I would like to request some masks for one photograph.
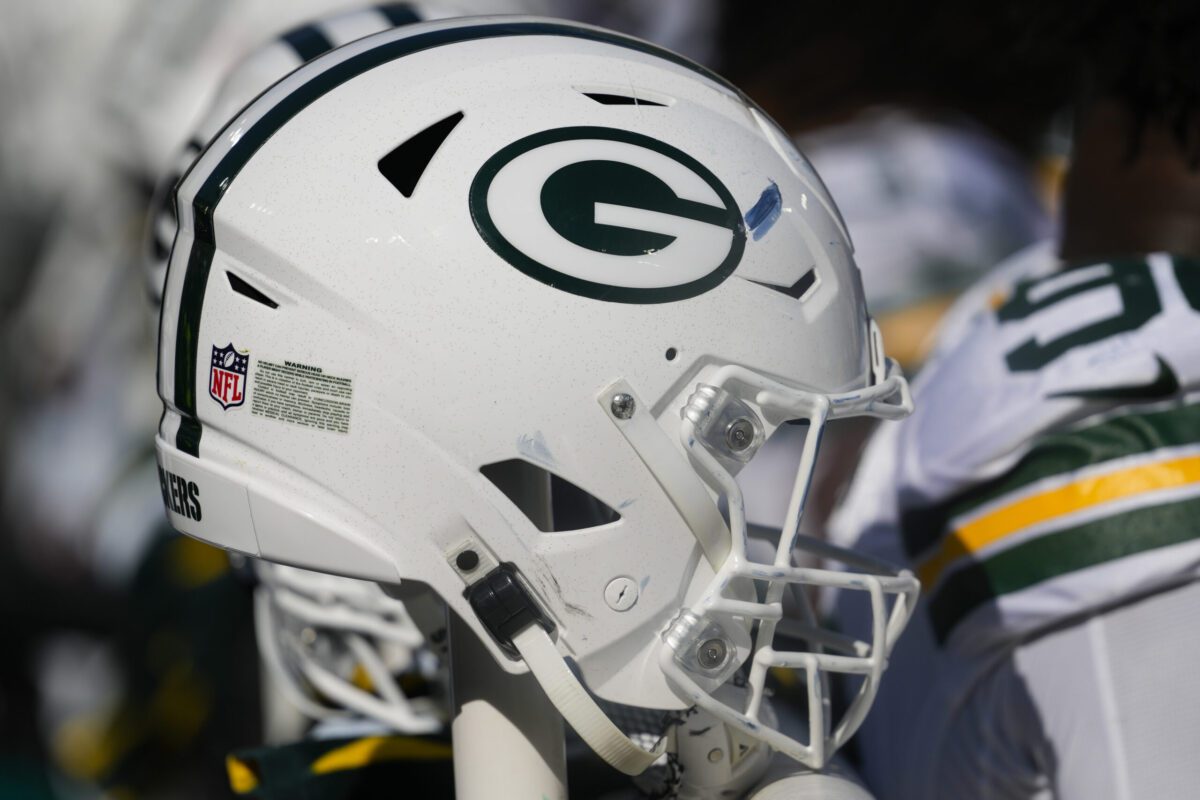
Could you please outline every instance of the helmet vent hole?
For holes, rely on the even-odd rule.
[[[378,167],[380,172],[404,197],[409,198],[413,195],[418,182],[435,155],[452,131],[463,118],[464,114],[460,111],[437,122],[409,138],[379,160]]]
[[[788,294],[796,299],[803,299],[816,284],[817,274],[815,269],[810,269],[792,286]]]
[[[273,309],[278,308],[278,303],[240,277],[229,271],[225,271],[231,290],[248,298],[249,299]]]
[[[675,360],[678,356],[678,352],[677,348],[673,347],[669,347],[665,352],[665,356],[666,360],[670,362]]]
[[[666,107],[666,103],[654,101],[646,98],[629,95],[606,92],[583,92],[584,95],[596,102],[605,105],[628,105],[658,107]]]
[[[553,533],[582,530],[612,523],[621,519],[621,515],[601,500],[573,483],[531,462],[517,458],[480,466],[480,473],[494,485],[542,532]]]
[[[815,287],[818,283],[817,271],[813,268],[807,271],[793,284],[789,286],[781,286],[750,279],[745,279],[753,283],[788,296],[797,300],[803,300]]]

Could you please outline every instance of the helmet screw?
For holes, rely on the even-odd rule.
[[[621,576],[613,579],[607,584],[604,593],[606,602],[614,611],[626,611],[633,607],[637,602],[639,590],[638,585],[634,580],[628,577]]]
[[[708,669],[714,669],[719,667],[725,662],[728,652],[725,642],[720,639],[713,638],[702,643],[697,652],[697,659],[701,667]]]
[[[611,404],[611,408],[613,415],[619,419],[625,420],[630,419],[633,415],[636,407],[636,403],[633,397],[626,393],[618,393],[612,397]]]
[[[753,423],[745,417],[741,417],[730,423],[726,430],[726,443],[733,452],[741,452],[747,449],[753,443],[755,436],[755,429]]]

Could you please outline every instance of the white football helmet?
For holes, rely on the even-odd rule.
[[[472,627],[507,672],[531,671],[581,737],[617,768],[636,775],[658,756],[624,738],[592,698],[650,708],[704,707],[740,734],[820,766],[860,723],[918,591],[913,576],[796,535],[822,428],[829,420],[850,415],[903,416],[911,408],[905,380],[883,357],[843,226],[820,180],[775,125],[734,87],[686,59],[642,41],[563,21],[499,16],[420,24],[366,38],[318,58],[280,81],[235,117],[203,152],[177,191],[180,220],[163,297],[158,387],[166,408],[156,440],[172,523],[184,533],[268,560],[389,584],[407,578],[427,583]],[[809,426],[787,520],[773,559],[758,563],[747,556],[745,514],[735,475],[779,425],[800,418]],[[876,618],[871,642],[846,642],[810,620],[793,626],[807,642],[775,636],[785,590],[794,586],[837,587],[867,595]],[[768,669],[803,670],[809,692],[809,735],[783,735],[761,711]],[[863,675],[859,695],[836,726],[825,713],[825,672]],[[796,547],[857,566],[858,573],[796,567]],[[745,684],[749,692],[718,692],[726,683]],[[749,698],[728,706],[717,695]]]

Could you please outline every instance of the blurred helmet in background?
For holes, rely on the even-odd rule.
[[[951,301],[1000,260],[1051,233],[1052,223],[1034,187],[1030,165],[983,127],[952,116],[930,119],[901,108],[877,108],[861,113],[849,121],[807,133],[798,139],[837,198],[854,240],[857,260],[863,272],[868,304],[879,321],[889,351],[909,371],[921,365],[938,320]]]
[[[438,19],[457,15],[443,4],[398,2],[360,8],[312,19],[290,29],[274,28],[275,38],[263,43],[231,67],[205,76],[211,87],[203,94],[208,100],[205,110],[196,116],[199,121],[188,136],[181,133],[172,140],[176,149],[171,167],[160,170],[151,205],[153,212],[145,238],[144,266],[147,292],[156,310],[161,303],[168,257],[177,227],[173,193],[175,186],[207,143],[221,131],[234,115],[267,88],[306,62],[344,44],[384,30],[425,20]]]
[[[401,732],[422,733],[439,730],[444,722],[432,699],[411,703],[395,676],[408,671],[430,685],[436,680],[436,661],[430,653],[420,669],[416,657],[425,642],[400,601],[389,597],[373,583],[258,561],[255,611],[260,653],[266,669],[268,699],[280,695],[295,710],[312,720],[332,721],[358,714]],[[144,255],[146,289],[156,309],[160,306],[170,250],[177,228],[173,189],[203,147],[254,97],[306,62],[344,44],[392,28],[449,15],[446,10],[429,4],[393,3],[338,13],[286,31],[245,57],[225,77],[208,111],[176,156],[176,170],[163,177],[155,192]],[[268,702],[268,738],[293,736],[296,721]]]
[[[432,733],[444,725],[444,706],[428,695],[411,700],[396,676],[406,674],[415,682],[431,688],[438,679],[438,660],[421,648],[425,640],[401,601],[388,596],[375,582],[322,574],[256,560],[255,621],[260,654],[275,686],[293,707],[312,720],[325,721],[350,718],[354,715],[384,723],[391,730],[407,733]]]
[[[106,69],[106,90],[101,100],[105,113],[97,132],[107,142],[111,155],[136,174],[158,176],[170,170],[177,147],[219,99],[220,81],[249,53],[264,46],[283,31],[296,30],[316,19],[332,24],[335,17],[346,12],[359,12],[359,22],[342,21],[321,30],[336,46],[373,31],[362,0],[191,0],[166,4],[152,0],[142,0],[128,16],[120,48],[116,49]],[[485,10],[493,12],[530,10],[542,6],[541,0],[465,0],[448,5],[458,13]],[[412,6],[416,14],[449,15],[419,4],[379,3],[376,8],[386,17],[390,9]],[[270,71],[271,57],[264,54],[263,75]],[[308,50],[299,63],[316,54]]]

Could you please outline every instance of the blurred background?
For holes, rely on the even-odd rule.
[[[364,5],[341,0],[0,0],[0,392],[0,620],[5,656],[0,662],[0,797],[215,797],[228,795],[227,753],[262,743],[257,657],[251,610],[252,577],[243,563],[165,529],[151,442],[161,408],[154,388],[156,275],[146,267],[165,257],[156,189],[182,169],[179,155],[232,66],[298,24]],[[1007,4],[739,2],[728,0],[465,0],[420,4],[441,14],[518,12],[571,18],[631,33],[684,53],[737,83],[791,133],[827,183],[853,237],[871,311],[879,321],[889,350],[910,372],[918,370],[936,322],[956,295],[1009,254],[1053,235],[1056,200],[1069,151],[1071,68],[1059,54],[1025,46],[1025,18]],[[815,511],[805,524],[817,534],[866,433],[858,429],[828,446]],[[769,527],[774,503],[749,501]],[[747,491],[773,492],[769,479]]]

